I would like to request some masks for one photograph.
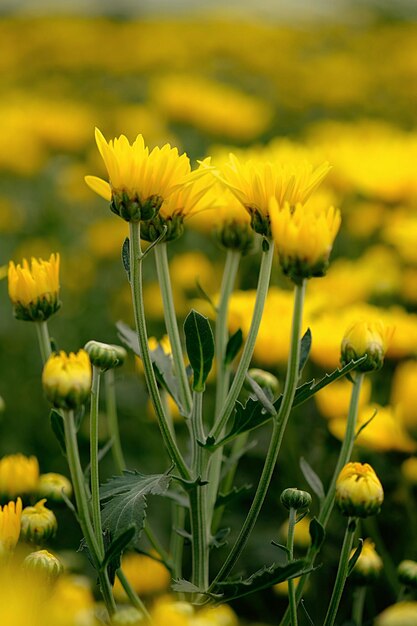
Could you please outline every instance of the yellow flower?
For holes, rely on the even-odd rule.
[[[329,419],[339,418],[347,415],[350,399],[352,392],[352,383],[346,379],[342,379],[334,382],[316,393],[314,397],[316,404],[322,416]],[[365,378],[360,391],[359,406],[361,407],[370,402],[371,390],[371,384],[369,378]]]
[[[63,565],[59,559],[48,551],[44,549],[30,553],[24,560],[23,565],[27,570],[30,570],[36,572],[45,577],[47,581],[55,581],[63,571]]]
[[[163,597],[155,603],[151,612],[152,620],[155,626],[182,626],[192,626],[194,619],[194,609],[192,605],[186,602],[174,601],[168,597]]]
[[[413,360],[408,360],[398,365],[395,371],[392,383],[391,392],[391,399],[392,403],[399,407],[404,425],[413,432],[417,432],[417,361]]]
[[[215,607],[203,608],[197,615],[193,622],[193,626],[238,626],[238,619],[232,608],[225,604]]]
[[[40,474],[37,491],[38,497],[45,498],[54,502],[63,502],[63,496],[70,498],[72,494],[72,487],[71,483],[66,476],[56,473]]]
[[[295,281],[315,276],[323,276],[327,270],[330,254],[334,240],[340,227],[341,219],[339,210],[330,207],[327,211],[317,212],[298,203],[294,206],[287,202],[283,206],[278,204],[276,198],[272,197],[269,203],[272,232],[278,252],[280,263],[285,274],[289,276]]]
[[[39,545],[46,543],[55,536],[57,529],[57,521],[55,515],[51,510],[44,506],[46,499],[42,499],[33,506],[25,507],[22,512],[21,519],[21,535],[24,540]]]
[[[37,458],[33,456],[27,457],[19,453],[17,454],[4,456],[0,461],[0,495],[3,497],[13,498],[20,494],[22,496],[34,493],[37,489],[39,477],[39,466]]]
[[[401,471],[404,477],[409,483],[413,485],[417,485],[417,457],[410,457],[403,462],[401,466]]]
[[[375,550],[375,545],[368,537],[364,542],[360,555],[351,573],[352,580],[358,585],[363,585],[368,584],[376,580],[383,568],[383,562],[381,558]],[[355,550],[352,550],[351,557],[355,551]]]
[[[128,553],[123,556],[121,566],[124,573],[132,587],[139,595],[157,593],[167,589],[171,580],[170,573],[163,564],[159,561],[147,556],[134,553]],[[118,579],[116,579],[114,585],[114,594],[116,599],[122,601],[126,601],[127,597]]]
[[[343,365],[353,359],[358,359],[367,354],[366,360],[357,368],[363,372],[367,372],[380,369],[382,366],[389,341],[393,333],[393,329],[387,326],[380,320],[373,322],[361,320],[352,325],[346,332],[342,341],[341,348],[341,358]]]
[[[408,601],[404,602],[400,602],[392,605],[379,614],[375,621],[375,626],[417,626],[417,601]]]
[[[345,465],[340,473],[336,483],[336,488],[335,501],[341,511],[344,515],[358,517],[366,517],[378,513],[384,498],[383,488],[373,468],[368,464],[364,464],[352,462]]]
[[[22,502],[19,497],[16,502],[12,501],[2,507],[0,505],[0,555],[13,550],[16,545],[19,538],[20,530],[22,507]]]
[[[65,575],[58,578],[53,587],[53,593],[45,604],[46,616],[45,623],[48,626],[74,626],[74,624],[82,624],[88,626],[96,626],[94,599],[88,579],[81,576],[70,575]]]
[[[180,156],[177,149],[165,144],[162,148],[156,147],[150,152],[145,145],[142,135],[138,135],[132,145],[124,135],[108,142],[97,128],[95,134],[97,146],[102,157],[108,173],[109,183],[94,176],[86,176],[85,179],[90,188],[111,203],[111,210],[127,221],[135,221],[152,219],[159,210],[163,201],[176,189],[182,184],[190,173],[190,163],[186,153]]]
[[[280,208],[287,202],[292,208],[298,203],[305,203],[330,170],[330,165],[326,162],[315,169],[306,161],[299,163],[281,163],[259,160],[240,161],[232,152],[229,156],[229,161],[219,168],[218,178],[223,182],[244,206],[250,215],[252,228],[257,232],[268,237],[271,237],[270,224],[270,199],[274,198]]]
[[[59,254],[51,254],[48,261],[32,257],[30,266],[27,260],[23,259],[22,265],[16,265],[11,260],[8,271],[8,283],[9,295],[13,305],[15,317],[22,320],[35,321],[42,321],[47,319],[59,309],[61,305],[59,298],[59,271],[60,259]]]
[[[58,354],[54,354],[50,356],[43,369],[42,380],[44,391],[49,401],[57,408],[72,409],[76,408],[85,402],[90,393],[92,374],[90,361],[88,355],[84,350],[80,350],[77,354],[71,352],[68,356],[63,350]]]

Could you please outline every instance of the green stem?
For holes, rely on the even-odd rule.
[[[153,622],[144,604],[140,598],[131,586],[122,569],[118,568],[116,572],[118,578],[122,586],[132,605],[141,612],[142,612],[149,624]]]
[[[93,564],[98,573],[101,591],[109,614],[113,615],[116,609],[115,603],[107,573],[107,570],[102,571],[100,566],[103,556],[101,549],[94,532],[90,517],[89,508],[83,474],[80,462],[73,411],[66,411],[64,415],[64,420],[65,438],[67,457],[76,502],[78,519],[88,548],[92,559]]]
[[[144,369],[144,373],[147,386],[155,411],[162,437],[170,458],[177,468],[182,478],[190,480],[190,473],[175,440],[171,433],[161,400],[150,356],[146,326],[142,286],[142,254],[140,238],[140,222],[129,222],[130,244],[130,276],[135,321],[141,355]]]
[[[356,518],[349,518],[345,534],[342,548],[340,556],[339,564],[331,599],[323,626],[333,626],[336,618],[340,602],[343,592],[348,572],[349,560],[356,528]]]
[[[257,287],[256,299],[250,328],[236,373],[220,414],[216,417],[216,422],[211,431],[210,436],[218,439],[235,407],[235,403],[241,390],[251,361],[268,291],[272,265],[274,252],[274,244],[269,240],[267,251],[262,253],[262,258]]]
[[[178,580],[182,578],[182,566],[184,542],[184,537],[175,531],[184,529],[186,513],[185,508],[179,504],[175,502],[172,506],[173,511],[172,520],[173,527],[171,536],[170,549],[173,565],[173,577]]]
[[[41,355],[43,363],[44,364],[52,353],[51,344],[48,328],[47,321],[41,321],[35,323]]]
[[[296,519],[296,509],[290,507],[289,516],[289,520],[287,540],[287,545],[289,561],[292,561],[294,557],[294,535]],[[291,626],[297,626],[298,622],[297,613],[297,605],[295,595],[295,585],[293,579],[288,579],[288,587],[289,605],[291,620]]]
[[[149,542],[160,558],[164,563],[167,567],[171,567],[171,560],[169,556],[161,544],[153,531],[150,527],[148,523],[146,523],[144,531]]]
[[[355,626],[362,626],[365,601],[367,588],[363,585],[356,588],[353,595],[352,618]]]
[[[94,530],[101,556],[104,556],[104,547],[102,531],[99,491],[99,473],[98,450],[98,425],[99,403],[99,392],[101,371],[97,366],[93,365],[92,372],[92,380],[90,410],[90,456],[91,478],[90,482],[91,488],[91,499],[93,523]]]
[[[108,369],[104,375],[106,408],[109,432],[110,437],[112,441],[112,453],[113,459],[117,472],[121,475],[126,466],[121,443],[118,422],[116,397],[115,388],[115,380],[114,369]]]
[[[178,327],[174,304],[172,287],[170,277],[167,250],[167,244],[162,242],[155,246],[154,250],[158,279],[161,291],[166,326],[171,346],[175,373],[179,384],[179,390],[180,400],[183,406],[186,416],[190,416],[192,405],[192,397],[185,366],[183,352]]]
[[[214,588],[216,583],[225,579],[233,568],[243,550],[254,527],[266,495],[274,470],[291,409],[299,376],[299,359],[302,317],[305,287],[305,281],[300,285],[296,285],[289,358],[286,378],[282,401],[278,415],[274,418],[272,435],[261,477],[250,509],[237,539],[222,567],[210,586],[210,591]]]

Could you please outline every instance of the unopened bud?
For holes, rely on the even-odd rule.
[[[45,498],[50,501],[57,502],[64,502],[63,493],[67,498],[71,498],[72,492],[72,486],[68,478],[60,474],[54,473],[46,473],[39,476],[38,490],[37,490],[39,498]]]
[[[25,569],[39,573],[47,578],[51,582],[57,579],[63,572],[63,565],[59,559],[48,551],[44,549],[29,554],[24,560],[23,564]]]
[[[286,488],[281,494],[280,498],[281,502],[288,510],[293,509],[299,510],[300,509],[305,509],[309,507],[312,500],[311,496],[308,492],[300,490],[296,488]]]
[[[90,394],[92,375],[90,360],[88,354],[84,350],[80,350],[77,354],[71,352],[68,356],[63,350],[58,354],[52,354],[47,361],[43,369],[42,380],[44,390],[47,398],[56,408],[70,409],[74,409],[79,407],[85,403]]]
[[[91,340],[84,346],[84,350],[88,353],[92,364],[104,370],[115,368],[121,366],[124,362],[127,356],[126,350],[121,346],[103,343],[97,341]]]
[[[44,506],[46,499],[42,499],[33,506],[25,507],[22,512],[21,519],[21,537],[27,541],[39,545],[46,543],[55,536],[57,529],[57,522],[54,512]]]
[[[248,375],[263,389],[271,392],[272,397],[276,397],[278,394],[280,385],[279,384],[278,378],[268,371],[257,368],[253,368],[248,370]]]
[[[362,321],[358,321],[349,328],[345,334],[341,346],[341,361],[343,366],[352,360],[357,360],[367,355],[366,360],[358,366],[358,371],[365,372],[379,370],[383,364],[388,342],[392,334],[392,329],[388,328],[380,321],[372,322]]]
[[[336,483],[336,489],[335,500],[337,505],[342,513],[347,516],[358,517],[364,518],[378,513],[382,504],[384,497],[383,488],[374,470],[369,464],[353,463],[347,463],[340,473]]]
[[[374,543],[369,539],[365,539],[360,555],[353,568],[350,577],[356,585],[366,585],[375,581],[383,568],[383,562],[381,558],[376,552]],[[352,549],[352,554],[355,552]]]
[[[416,589],[417,587],[417,562],[410,560],[403,560],[399,565],[397,570],[398,576],[399,581],[404,585],[411,588]]]

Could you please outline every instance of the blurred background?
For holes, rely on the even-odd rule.
[[[131,141],[141,132],[150,147],[170,141],[194,160],[229,151],[280,160],[309,159],[314,165],[328,159],[333,167],[315,201],[341,207],[343,223],[327,278],[310,280],[305,325],[312,328],[313,349],[305,377],[319,377],[338,366],[340,341],[347,326],[359,316],[380,317],[397,328],[384,370],[373,376],[363,397],[363,424],[379,404],[378,416],[358,439],[357,459],[371,462],[382,477],[388,500],[373,532],[392,559],[386,571],[403,558],[417,558],[415,497],[417,428],[417,8],[414,0],[311,2],[238,1],[208,2],[158,0],[69,2],[0,0],[0,277],[0,394],[6,406],[0,417],[0,455],[20,452],[38,457],[42,472],[67,470],[49,425],[49,409],[40,388],[41,361],[32,324],[14,320],[7,294],[7,261],[61,252],[63,309],[50,321],[50,331],[59,347],[75,351],[91,339],[117,343],[116,320],[133,324],[129,290],[119,253],[128,228],[84,185],[85,174],[105,175],[94,140],[95,125],[109,138],[125,133]],[[285,515],[279,504],[280,491],[296,482],[300,488],[307,488],[297,460],[304,455],[327,484],[343,433],[349,389],[349,382],[296,411],[287,436],[286,449],[257,534],[240,566],[261,566],[278,558],[265,537],[276,540]],[[195,279],[215,298],[225,254],[210,236],[215,218],[209,212],[189,220],[184,237],[169,246],[178,312],[182,320],[192,306],[202,307]],[[130,467],[143,471],[165,470],[169,460],[161,455],[158,430],[147,407],[144,385],[133,358],[117,373],[120,425]],[[289,286],[276,269],[254,362],[283,378],[291,309]],[[238,293],[231,307],[231,330],[248,328],[260,255],[256,251],[243,260]],[[250,618],[272,623],[286,601],[269,591],[237,606],[241,614]],[[150,332],[160,338],[164,331],[153,262],[146,266],[146,292]],[[253,435],[258,442],[239,471],[237,483],[251,482],[258,472],[270,432],[266,427]],[[334,520],[325,557],[333,563],[339,548],[340,520]],[[373,613],[394,598],[393,581],[384,576]],[[57,535],[59,547],[75,546],[70,531]],[[329,566],[317,574],[322,586],[335,572]],[[88,448],[87,424],[83,424],[80,435],[83,450]],[[111,458],[102,463],[102,478],[112,474]],[[236,513],[228,521],[235,527],[241,517]],[[399,538],[392,528],[408,526]],[[243,512],[248,504],[243,498],[238,508]],[[64,529],[72,523],[62,513]],[[155,522],[166,533],[160,515]]]

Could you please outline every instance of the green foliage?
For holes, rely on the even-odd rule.
[[[308,484],[316,495],[317,495],[321,503],[324,498],[325,494],[322,482],[320,478],[304,458],[300,458],[300,467],[303,474]]]
[[[230,336],[226,348],[224,361],[225,365],[229,365],[235,358],[239,352],[243,342],[243,334],[241,329],[239,328],[234,334]]]
[[[187,317],[184,323],[184,329],[186,340],[186,345],[188,357],[193,371],[193,389],[201,393],[205,388],[205,383],[212,366],[212,362],[214,357],[214,340],[212,331],[208,319],[193,309]]]
[[[299,373],[301,374],[304,367],[308,359],[310,353],[312,342],[312,335],[309,327],[301,339],[300,345],[299,368]]]

